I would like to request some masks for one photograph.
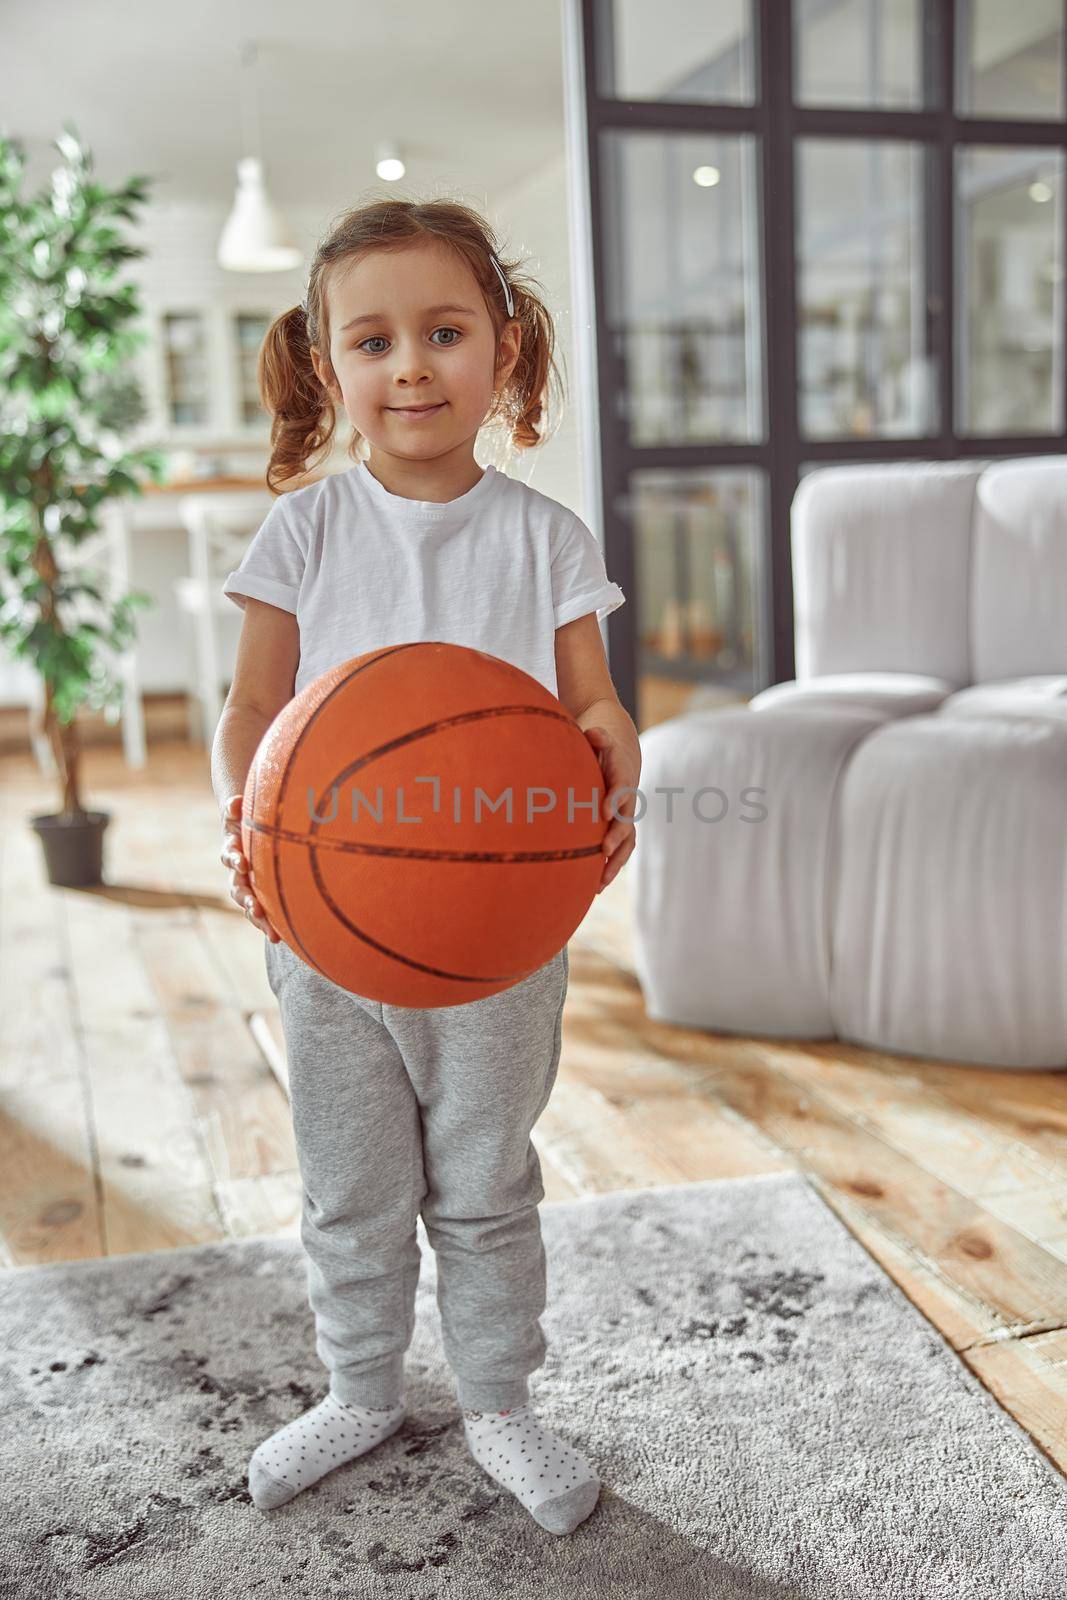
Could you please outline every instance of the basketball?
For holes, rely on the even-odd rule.
[[[251,886],[278,935],[313,969],[348,991],[391,1005],[426,1008],[461,1004],[500,992],[527,978],[560,951],[586,914],[602,877],[605,787],[598,757],[570,712],[537,679],[496,656],[448,642],[420,641],[378,649],[340,663],[308,684],[280,712],[262,738],[246,778],[241,829]]]

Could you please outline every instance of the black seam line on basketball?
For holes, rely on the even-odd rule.
[[[294,755],[306,738],[319,715],[334,697],[354,678],[392,655],[416,648],[425,641],[411,641],[397,646],[384,648],[369,661],[354,669],[335,685],[314,710],[297,737],[293,750]],[[287,925],[303,956],[310,966],[324,978],[329,977],[313,958],[296,930],[288,913],[288,906],[280,871],[277,839],[275,839],[273,852],[274,880],[278,898],[286,918]],[[287,762],[283,772],[278,795],[278,809],[281,814],[292,762]]]
[[[442,730],[472,722],[509,715],[528,715],[543,716],[562,723],[569,723],[573,720],[567,715],[549,708],[519,704],[472,709],[408,731],[404,734],[386,742],[359,757],[337,775],[328,788],[334,787],[371,763],[394,750],[399,749]],[[322,808],[321,801],[313,808],[317,812]]]
[[[316,853],[313,849],[311,856],[311,871],[322,900],[349,932],[369,946],[401,965],[439,978],[462,983],[480,984],[491,983],[509,984],[520,981],[540,969],[534,968],[517,974],[473,975],[455,972],[430,965],[389,947],[356,925],[341,909],[332,896],[321,874]]]
[[[254,832],[270,833],[277,841],[308,845],[315,851],[411,859],[428,859],[436,861],[466,863],[517,863],[574,860],[601,854],[602,845],[596,844],[565,850],[521,851],[487,851],[479,852],[370,844],[358,841],[330,840],[285,829],[269,829],[262,825],[256,825]]]

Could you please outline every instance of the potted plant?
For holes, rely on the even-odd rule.
[[[61,810],[29,819],[42,842],[49,882],[66,885],[100,883],[106,812],[84,810],[79,785],[80,752],[76,716],[82,706],[101,711],[111,724],[120,716],[122,691],[114,660],[135,638],[134,608],[155,603],[146,593],[108,594],[106,577],[75,557],[79,547],[101,530],[100,507],[116,497],[144,492],[135,472],[142,467],[157,483],[164,478],[163,456],[153,450],[123,452],[121,436],[145,414],[139,387],[122,365],[148,335],[129,326],[142,314],[135,287],[111,282],[123,264],[146,254],[123,240],[115,219],[133,220],[146,199],[149,179],[138,175],[114,191],[94,180],[92,157],[68,122],[55,144],[62,158],[47,187],[31,198],[21,196],[26,150],[19,139],[0,135],[0,639],[11,656],[29,661],[44,682],[39,729],[53,757],[61,791]]]

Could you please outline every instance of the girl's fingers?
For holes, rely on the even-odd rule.
[[[612,854],[625,843],[627,839],[633,836],[634,824],[630,821],[615,819],[610,825],[605,834],[602,843],[602,848],[606,853]]]
[[[251,911],[249,919],[264,933],[278,938],[265,915],[264,910],[249,887],[247,880],[239,881],[235,879],[231,895],[235,902],[246,915]]]
[[[255,921],[263,916],[262,910],[254,896],[247,887],[237,897],[241,908],[246,914],[251,910],[251,920]]]
[[[252,903],[253,909],[253,914],[249,920],[266,936],[273,942],[278,942],[280,937],[275,932],[258,903],[253,899]]]
[[[220,860],[231,872],[231,897],[252,922],[276,942],[279,937],[273,932],[251,890],[248,863],[243,853],[240,818],[243,807],[243,796],[235,795],[228,800],[224,814],[223,836]]]
[[[612,854],[621,842],[625,832],[624,826],[616,821],[611,824],[605,834],[602,843],[602,848],[608,855]]]
[[[607,856],[601,880],[596,892],[599,893],[611,883],[632,853],[636,843],[636,836],[631,832],[631,836],[620,843],[617,848],[608,850],[607,837],[604,846]]]

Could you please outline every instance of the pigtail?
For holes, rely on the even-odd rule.
[[[555,338],[553,321],[542,299],[533,289],[532,280],[516,281],[512,271],[505,268],[521,333],[519,357],[491,417],[505,419],[508,442],[514,449],[525,450],[544,443],[550,432],[544,404],[551,388],[555,399],[554,414],[561,417],[563,387],[555,358]]]
[[[298,305],[274,319],[267,332],[258,359],[258,379],[261,401],[271,417],[271,452],[266,474],[267,487],[280,494],[286,483],[303,474],[330,442],[337,422],[333,402],[316,374],[312,362],[308,323],[303,305]]]

